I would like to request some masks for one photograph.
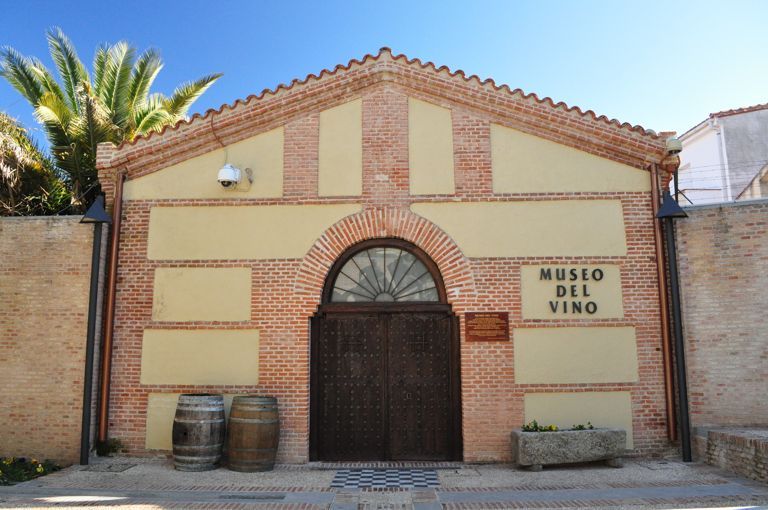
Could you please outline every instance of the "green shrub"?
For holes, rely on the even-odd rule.
[[[550,432],[559,430],[557,426],[552,424],[553,425],[539,425],[537,421],[533,420],[527,424],[523,425],[522,430],[526,432]]]
[[[111,456],[116,453],[123,453],[127,452],[127,450],[120,439],[116,438],[110,438],[105,442],[96,442],[95,447],[96,452],[98,456]]]
[[[559,431],[560,429],[555,425],[540,425],[537,420],[533,420],[527,424],[523,425],[522,431],[529,432],[546,432]],[[568,430],[593,430],[594,426],[588,421],[586,425],[582,424],[574,425]]]
[[[30,480],[61,469],[58,465],[48,460],[40,462],[36,459],[29,459],[22,457],[8,457],[3,459],[0,465],[0,485],[9,485]]]

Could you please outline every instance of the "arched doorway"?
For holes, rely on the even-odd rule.
[[[448,303],[441,275],[436,265],[421,249],[406,241],[394,239],[373,239],[356,244],[339,257],[327,276],[320,305],[311,325],[310,459],[335,461],[372,460],[460,460],[462,455],[458,321]]]

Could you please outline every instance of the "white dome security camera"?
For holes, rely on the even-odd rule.
[[[225,164],[219,171],[217,180],[224,189],[233,189],[241,182],[241,170],[229,164]]]
[[[681,141],[675,137],[671,137],[666,140],[666,150],[668,156],[673,156],[679,154],[683,149]]]

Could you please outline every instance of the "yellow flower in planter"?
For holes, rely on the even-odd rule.
[[[36,468],[36,472],[39,473],[43,473],[45,469],[44,468],[42,465],[38,465]]]

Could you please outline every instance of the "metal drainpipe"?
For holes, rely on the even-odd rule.
[[[80,465],[87,465],[89,461],[90,439],[91,405],[94,350],[98,296],[98,285],[100,265],[102,230],[102,223],[95,223],[92,256],[88,321],[83,397],[81,432]]]
[[[665,217],[665,237],[670,280],[670,286],[673,314],[673,326],[675,341],[675,354],[680,410],[680,430],[683,462],[691,462],[691,438],[690,433],[689,408],[686,371],[685,350],[682,329],[682,324],[676,246],[674,228],[674,221],[672,217]]]
[[[654,226],[654,235],[658,282],[661,322],[663,365],[665,389],[667,432],[668,438],[672,441],[677,440],[677,433],[672,362],[672,351],[669,330],[669,317],[668,300],[666,284],[666,275],[660,221],[656,216],[659,209],[658,169],[657,164],[653,163],[650,170],[651,182],[652,207]]]
[[[723,127],[716,117],[709,121],[709,126],[715,131],[718,150],[721,178],[721,184],[723,189],[722,198],[727,201],[732,201],[732,193],[730,179],[730,174],[725,146]]]
[[[115,199],[113,213],[112,231],[109,256],[109,274],[107,286],[104,337],[101,354],[100,393],[98,412],[98,428],[97,445],[105,446],[108,436],[108,418],[109,396],[111,377],[111,364],[113,340],[118,258],[118,252],[121,224],[123,187],[125,179],[125,172],[118,172],[117,177]]]

